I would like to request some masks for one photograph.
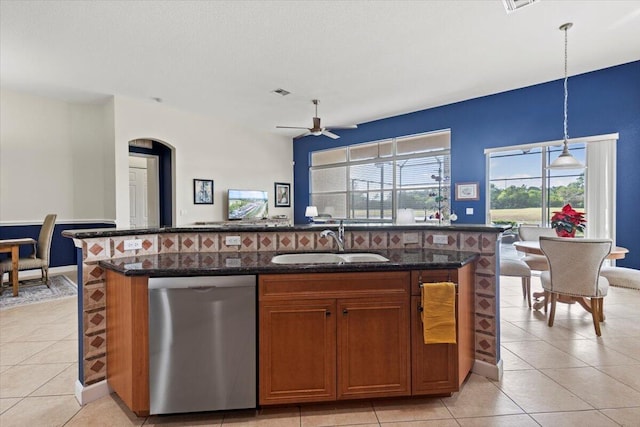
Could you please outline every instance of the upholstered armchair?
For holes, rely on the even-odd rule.
[[[538,241],[541,236],[552,237],[556,236],[555,230],[551,228],[528,225],[520,225],[518,231],[519,237],[521,241]],[[529,254],[520,259],[529,266],[531,270],[542,271],[548,270],[549,268],[546,257],[542,255]]]
[[[33,251],[28,257],[20,257],[18,263],[18,270],[24,270],[41,269],[42,277],[45,284],[49,287],[48,267],[49,269],[50,250],[55,222],[57,214],[48,214],[45,219],[41,228],[37,242],[34,246]],[[1,280],[5,272],[9,272],[12,268],[10,259],[0,262],[0,278]]]

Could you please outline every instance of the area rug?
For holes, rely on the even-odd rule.
[[[19,293],[18,297],[12,297],[13,294],[11,285],[4,285],[2,295],[0,295],[0,310],[18,306],[36,303],[63,298],[77,295],[77,285],[63,275],[56,275],[49,278],[50,283],[50,287],[46,286],[41,279],[24,280],[20,282]]]

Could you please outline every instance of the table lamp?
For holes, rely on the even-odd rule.
[[[318,211],[316,206],[307,206],[305,212],[305,216],[309,218],[309,222],[312,223],[314,217],[318,216]]]

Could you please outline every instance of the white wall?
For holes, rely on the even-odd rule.
[[[226,192],[228,188],[267,190],[270,196],[269,215],[284,214],[292,218],[292,208],[273,208],[274,182],[292,182],[293,172],[292,158],[293,150],[291,139],[286,137],[271,136],[253,131],[208,117],[175,110],[152,101],[145,101],[117,96],[114,100],[117,214],[117,227],[127,227],[129,219],[128,173],[128,141],[136,139],[152,139],[161,141],[174,148],[175,160],[174,166],[176,210],[174,214],[174,225],[189,225],[196,221],[220,221],[226,219]],[[193,182],[194,178],[214,180],[214,205],[193,205]]]
[[[108,121],[104,119],[112,114],[112,103],[101,105],[75,104],[2,89],[0,93],[0,221],[5,224],[16,223],[40,223],[47,213],[58,213],[58,221],[102,221],[114,218],[114,210],[105,194],[113,189],[113,185],[109,185],[109,176],[114,174],[103,162],[105,145],[109,143]]]

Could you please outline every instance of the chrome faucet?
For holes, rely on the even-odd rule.
[[[344,225],[341,219],[339,226],[337,236],[334,231],[330,230],[324,230],[320,233],[320,237],[324,237],[331,236],[335,241],[338,247],[339,252],[344,252]]]

